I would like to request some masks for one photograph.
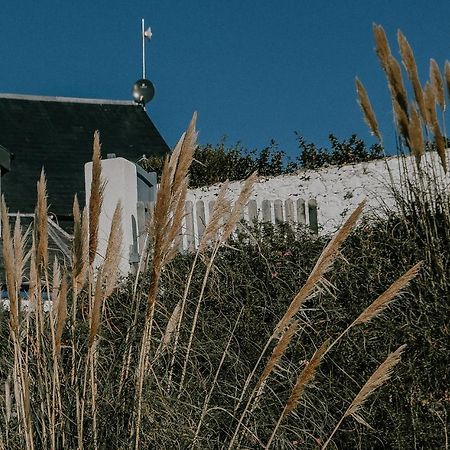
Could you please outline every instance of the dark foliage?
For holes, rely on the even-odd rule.
[[[442,448],[445,438],[445,422],[448,415],[449,397],[446,379],[449,352],[447,299],[450,294],[450,286],[444,273],[434,267],[433,259],[438,255],[445,267],[449,268],[450,258],[445,251],[446,231],[442,230],[442,239],[433,249],[418,280],[382,317],[365,326],[356,329],[334,349],[325,361],[313,387],[308,390],[296,413],[289,418],[280,431],[275,448],[316,448],[331,431],[336,422],[358,390],[388,353],[403,343],[407,344],[407,351],[391,382],[382,388],[368,403],[363,414],[374,429],[370,430],[348,418],[334,440],[337,448],[390,448],[394,449],[417,448],[431,449]],[[252,229],[253,239],[243,235],[221,252],[217,260],[217,268],[208,288],[202,316],[201,333],[196,336],[195,347],[198,355],[193,359],[187,391],[191,402],[196,403],[203,394],[202,382],[207,385],[225,347],[230,329],[242,309],[233,344],[221,377],[221,382],[210,406],[219,408],[210,415],[208,438],[203,437],[204,449],[213,444],[208,439],[225,439],[233,431],[233,423],[222,409],[233,410],[239,388],[280,316],[307,276],[325,243],[324,239],[316,239],[304,232],[296,232],[286,227],[274,228],[266,226]],[[308,303],[302,317],[302,330],[286,356],[282,369],[273,378],[259,409],[253,414],[249,427],[263,442],[267,439],[287,397],[296,372],[326,338],[336,336],[379,294],[416,262],[424,258],[422,237],[411,223],[392,215],[389,219],[364,224],[351,236],[343,251],[343,258],[328,275],[331,293],[326,291]],[[180,256],[173,264],[170,276],[166,278],[163,302],[169,304],[178,290],[177,283],[183,283],[190,256]],[[193,299],[200,288],[201,276],[193,285]],[[257,447],[250,439],[247,445]]]
[[[311,143],[307,143],[302,136],[296,135],[300,154],[295,160],[290,160],[286,155],[285,151],[279,149],[275,141],[271,141],[269,145],[260,151],[254,150],[249,151],[238,144],[227,148],[224,141],[214,146],[210,144],[198,147],[195,154],[195,160],[190,173],[190,186],[193,188],[211,185],[218,182],[240,180],[247,178],[250,174],[256,170],[260,176],[275,176],[297,172],[302,169],[317,169],[324,166],[349,164],[381,158],[383,154],[382,146],[375,144],[368,149],[364,142],[354,134],[347,140],[339,141],[335,135],[329,134],[330,149],[319,148]],[[141,162],[144,168],[149,171],[154,171],[160,176],[164,160],[158,156],[151,156]]]
[[[368,148],[366,147],[365,143],[354,134],[347,140],[339,141],[335,135],[329,134],[329,140],[331,145],[331,149],[318,148],[312,143],[307,143],[302,136],[297,135],[297,140],[300,151],[299,162],[299,166],[305,169],[317,169],[321,167],[336,165],[338,166],[378,159],[383,157],[383,149],[379,144],[375,144]]]

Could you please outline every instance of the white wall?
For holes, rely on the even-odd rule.
[[[330,167],[317,170],[304,170],[296,174],[267,178],[260,177],[255,186],[251,199],[256,200],[259,212],[259,219],[261,219],[261,208],[263,200],[283,200],[292,199],[296,209],[297,199],[309,200],[313,198],[317,201],[319,233],[325,233],[334,232],[344,220],[345,216],[355,208],[364,198],[368,201],[367,211],[379,209],[383,204],[391,208],[394,204],[392,194],[389,188],[390,180],[389,169],[392,175],[394,183],[400,185],[399,166],[401,159],[394,157],[383,160],[378,160],[339,167]],[[209,218],[208,204],[216,198],[220,184],[208,187],[189,190],[187,199],[194,204],[201,199],[205,205],[206,223]],[[445,183],[449,183],[450,178],[444,174],[435,152],[427,154],[422,161],[422,167],[434,168]],[[236,199],[241,187],[241,182],[232,182],[230,186],[230,198]],[[402,160],[409,168],[410,173],[414,173],[415,161],[412,157],[407,157]],[[244,216],[248,220],[248,210]],[[198,225],[195,220],[195,232]],[[295,209],[294,218],[298,215]],[[449,154],[447,149],[447,158]]]
[[[98,257],[95,264],[100,264],[105,254],[110,231],[112,218],[118,201],[120,200],[123,208],[122,219],[122,224],[124,232],[122,257],[119,267],[120,272],[124,275],[128,274],[130,267],[129,259],[130,247],[133,243],[132,228],[132,215],[137,219],[137,188],[136,165],[125,159],[120,157],[102,160],[102,176],[106,183],[104,194],[103,207],[100,215],[99,228],[99,232]],[[86,205],[89,205],[90,190],[92,179],[92,162],[85,164]]]

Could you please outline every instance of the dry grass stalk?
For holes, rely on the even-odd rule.
[[[394,114],[397,126],[399,130],[401,135],[404,139],[407,144],[410,142],[409,129],[410,128],[409,119],[395,97],[392,98]]]
[[[355,326],[369,322],[384,311],[404,290],[409,284],[418,274],[422,266],[422,262],[419,262],[411,268],[393,283],[392,283],[390,287],[379,296],[354,320],[332,343],[327,349],[327,353]]]
[[[181,315],[181,302],[178,302],[175,307],[169,319],[161,342],[160,351],[164,351],[168,347],[180,321]]]
[[[180,140],[171,155],[166,160],[164,166],[153,215],[153,244],[152,279],[147,302],[150,307],[156,293],[155,287],[158,283],[161,269],[173,256],[176,250],[176,244],[175,239],[179,236],[184,215],[184,206],[188,181],[188,170],[192,162],[196,146],[197,133],[195,129],[196,117],[195,112],[186,133]]]
[[[325,341],[315,352],[312,358],[307,364],[299,376],[290,397],[287,402],[285,409],[282,414],[283,418],[289,414],[297,407],[299,400],[307,385],[311,382],[314,377],[322,359],[326,351],[329,342]]]
[[[257,172],[255,171],[245,180],[243,186],[239,195],[232,209],[228,219],[224,226],[223,233],[221,238],[221,242],[225,242],[230,236],[240,219],[243,208],[247,204],[257,178]]]
[[[91,188],[89,204],[89,264],[92,265],[95,259],[98,243],[99,219],[103,202],[104,182],[102,179],[101,156],[100,132],[97,130],[94,134],[93,152],[92,161],[92,173]]]
[[[89,343],[89,347],[92,347],[96,339],[99,330],[102,308],[104,297],[104,292],[102,288],[102,284],[103,278],[101,269],[99,269],[97,273],[97,277],[95,283],[95,287],[93,299],[93,306],[90,313],[90,326]]]
[[[123,210],[120,200],[116,206],[111,223],[111,227],[102,271],[103,277],[103,281],[105,285],[105,298],[107,298],[111,295],[115,288],[117,283],[119,262],[122,254],[123,231],[122,224],[122,214]]]
[[[349,416],[353,416],[358,421],[365,424],[365,422],[363,418],[359,416],[359,412],[369,397],[386,382],[388,381],[392,374],[393,369],[399,362],[406,345],[402,345],[395,351],[389,354],[385,361],[378,367],[361,389],[352,402],[336,426],[328,439],[323,446],[322,450],[326,448],[344,419]]]
[[[8,215],[4,199],[2,196],[1,207],[2,235],[4,263],[9,302],[9,323],[10,335],[14,350],[13,369],[14,388],[19,419],[21,423],[22,430],[25,436],[25,445],[28,450],[34,448],[32,427],[28,376],[27,360],[24,356],[21,346],[20,327],[20,313],[19,292],[20,284],[17,278],[18,272],[16,265],[15,257],[18,256],[21,260],[17,262],[21,267],[23,263],[22,238],[20,229],[20,225],[15,227],[15,236],[11,237],[11,232]],[[16,243],[17,249],[14,248]]]
[[[392,97],[394,98],[406,116],[409,117],[408,107],[409,103],[401,71],[401,67],[397,60],[391,55],[389,59],[388,82]]]
[[[61,286],[61,273],[60,266],[58,262],[57,257],[55,256],[53,265],[52,288],[51,298],[52,300],[52,308],[51,310],[52,314],[56,314],[57,307],[58,303],[58,298]]]
[[[442,111],[445,111],[445,97],[443,81],[441,73],[438,64],[432,57],[430,60],[430,67],[429,72],[431,84],[433,89],[436,100],[440,107]]]
[[[67,279],[63,275],[58,296],[56,315],[56,320],[55,343],[55,350],[57,355],[60,355],[61,350],[62,336],[65,324],[67,317],[67,294],[68,288]]]
[[[209,259],[203,279],[202,286],[198,297],[190,332],[180,381],[179,390],[180,396],[182,391],[185,378],[187,371],[187,366],[194,336],[198,320],[200,310],[209,275],[213,267],[213,264],[219,248],[230,236],[236,225],[240,219],[243,208],[247,203],[250,196],[258,174],[254,171],[244,182],[241,191],[235,203],[228,219],[224,226],[222,235],[216,244]]]
[[[87,213],[85,209],[83,212],[83,217],[82,217],[77,197],[75,194],[73,206],[74,228],[72,250],[72,274],[74,282],[74,288],[76,292],[79,292],[86,280],[89,262],[88,247],[88,221],[86,215]]]
[[[44,171],[42,169],[40,179],[37,183],[37,195],[36,218],[36,224],[35,228],[37,248],[37,256],[36,261],[38,266],[47,267],[48,263],[48,209],[47,202],[46,181]]]
[[[450,100],[450,62],[447,60],[446,59],[445,66],[445,76],[447,88],[447,93]]]
[[[401,355],[407,345],[402,345],[395,351],[389,354],[385,361],[381,364],[371,376],[354,399],[344,415],[345,417],[356,414],[364,405],[368,398],[391,377],[393,368],[400,360]]]
[[[427,115],[428,124],[432,131],[434,135],[437,151],[441,161],[444,171],[447,172],[447,165],[445,147],[445,140],[442,134],[436,112],[436,102],[435,91],[432,85],[428,81],[425,86],[424,92]]]
[[[271,356],[266,365],[256,385],[256,389],[255,402],[261,394],[265,384],[269,376],[274,368],[279,362],[281,358],[284,354],[297,330],[298,330],[298,320],[291,323],[285,333],[281,337],[276,345],[273,350]]]
[[[28,292],[31,310],[35,310],[37,306],[36,303],[36,289],[38,280],[37,279],[36,255],[36,248],[35,243],[34,236],[32,236],[32,243],[30,253],[31,257],[30,258],[30,263],[29,288]]]
[[[330,241],[322,252],[313,270],[307,280],[298,293],[294,298],[283,317],[278,323],[274,333],[274,337],[284,330],[294,316],[302,306],[306,299],[310,297],[316,289],[323,276],[331,266],[337,254],[340,247],[348,236],[361,215],[365,205],[365,201],[362,201],[349,217]]]
[[[14,259],[15,259],[16,273],[15,279],[16,279],[17,286],[21,286],[23,278],[25,266],[31,254],[30,252],[25,253],[25,249],[30,229],[29,227],[22,235],[22,230],[20,218],[19,214],[16,218],[14,230],[13,235]]]
[[[306,387],[314,378],[321,361],[326,352],[328,344],[326,340],[315,352],[298,377],[291,394],[282,412],[265,448],[269,449],[281,423],[297,406],[302,395]]]
[[[435,142],[438,154],[440,158],[442,166],[443,166],[444,172],[447,172],[447,167],[446,148],[445,139],[441,131],[438,120],[434,124],[433,129],[433,133],[435,138]]]
[[[9,301],[10,313],[10,329],[17,335],[19,328],[19,321],[20,307],[18,299],[18,290],[20,286],[17,285],[16,274],[17,274],[15,262],[13,241],[11,238],[11,233],[8,214],[5,203],[4,196],[2,196],[1,207],[2,236],[3,244],[3,253],[6,281]]]
[[[218,193],[210,219],[205,229],[198,247],[198,252],[201,253],[205,250],[210,242],[218,239],[218,233],[221,226],[224,215],[229,215],[231,208],[231,204],[226,196],[229,184],[227,179],[222,185]]]
[[[148,359],[152,329],[152,325],[157,294],[162,268],[176,252],[176,238],[179,236],[184,215],[185,200],[188,182],[188,173],[196,147],[197,133],[195,129],[197,115],[194,113],[185,135],[181,138],[173,152],[166,160],[164,165],[153,215],[153,255],[150,279],[150,284],[147,296],[147,308],[137,368],[136,387],[136,395],[133,430],[134,436],[134,448],[139,449],[141,419],[142,415],[142,394]]]
[[[338,253],[339,248],[348,236],[361,215],[365,205],[365,201],[362,201],[341,227],[323,250],[307,280],[293,300],[282,318],[278,323],[272,335],[268,340],[263,348],[255,365],[245,382],[238,401],[234,411],[236,412],[242,404],[245,394],[259,366],[273,339],[280,335],[290,324],[292,319],[302,306],[306,300],[310,298],[314,294],[324,275],[330,268]],[[250,395],[246,405],[239,419],[233,435],[228,446],[229,450],[233,448],[246,415],[256,390],[256,387]]]
[[[374,112],[369,98],[367,93],[363,85],[360,80],[356,77],[355,81],[358,98],[358,102],[363,113],[365,120],[371,131],[380,141],[382,141],[382,137],[378,127],[378,123]]]
[[[202,411],[193,440],[192,444],[192,448],[196,448],[197,441],[201,428],[203,421],[206,416],[208,412],[208,406],[213,392],[218,380],[219,374],[221,370],[224,363],[225,359],[228,354],[228,350],[234,337],[235,337],[235,332],[243,311],[244,309],[243,305],[239,314],[236,319],[225,348],[223,352],[222,351],[222,356],[217,368],[214,378],[209,391],[204,400]]]
[[[118,271],[119,259],[120,261],[123,234],[122,227],[122,208],[120,200],[115,209],[112,220],[108,243],[103,264],[97,272],[92,310],[90,320],[91,323],[89,341],[89,345],[92,346],[98,334],[102,312],[102,307],[106,298],[110,296],[116,286]]]
[[[387,75],[389,68],[389,59],[391,55],[391,51],[389,45],[384,29],[381,25],[373,24],[373,30],[375,41],[376,49],[376,53],[379,59],[381,66]]]
[[[423,92],[419,78],[417,67],[415,59],[414,54],[406,38],[400,30],[398,30],[397,37],[403,64],[406,70],[412,86],[416,102],[418,106],[422,119],[426,122],[426,113],[424,97]]]
[[[162,349],[166,349],[172,337],[174,337],[174,343],[171,362],[168,374],[168,389],[170,389],[178,346],[178,342],[180,334],[181,326],[186,306],[186,302],[195,268],[199,257],[206,249],[212,241],[216,246],[220,238],[219,231],[224,215],[230,212],[231,206],[230,201],[225,197],[228,189],[228,180],[221,185],[209,222],[206,227],[203,234],[193,261],[191,267],[188,277],[185,284],[183,295],[174,310],[167,326],[163,339]],[[171,325],[175,322],[176,326],[174,332],[171,331]]]
[[[409,126],[408,133],[409,138],[408,145],[410,149],[412,154],[415,156],[417,165],[419,166],[422,157],[425,153],[425,144],[423,136],[421,121],[419,115],[419,114],[415,108],[412,108],[410,116]]]
[[[418,262],[403,275],[398,279],[370,305],[362,312],[354,322],[354,325],[366,323],[384,311],[396,297],[402,293],[402,292],[410,282],[413,279],[417,276],[422,266],[422,262]]]
[[[435,97],[434,90],[430,82],[426,82],[424,90],[424,95],[426,111],[427,125],[432,129],[437,121],[437,116],[435,107],[436,103],[436,99]]]

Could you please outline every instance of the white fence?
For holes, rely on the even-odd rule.
[[[284,200],[280,199],[271,200],[265,199],[259,202],[255,199],[251,199],[244,208],[241,218],[250,223],[257,221],[273,223],[278,223],[287,222],[291,224],[300,224],[309,226],[314,233],[318,234],[317,203],[315,199],[306,200],[289,198]],[[185,215],[183,227],[183,240],[182,245],[183,249],[192,251],[196,248],[210,219],[214,206],[215,200],[196,200],[198,201],[187,200],[185,208]]]

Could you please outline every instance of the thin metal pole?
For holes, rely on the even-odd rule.
[[[145,29],[144,18],[142,18],[142,78],[145,79],[146,77],[146,71],[145,52]]]

